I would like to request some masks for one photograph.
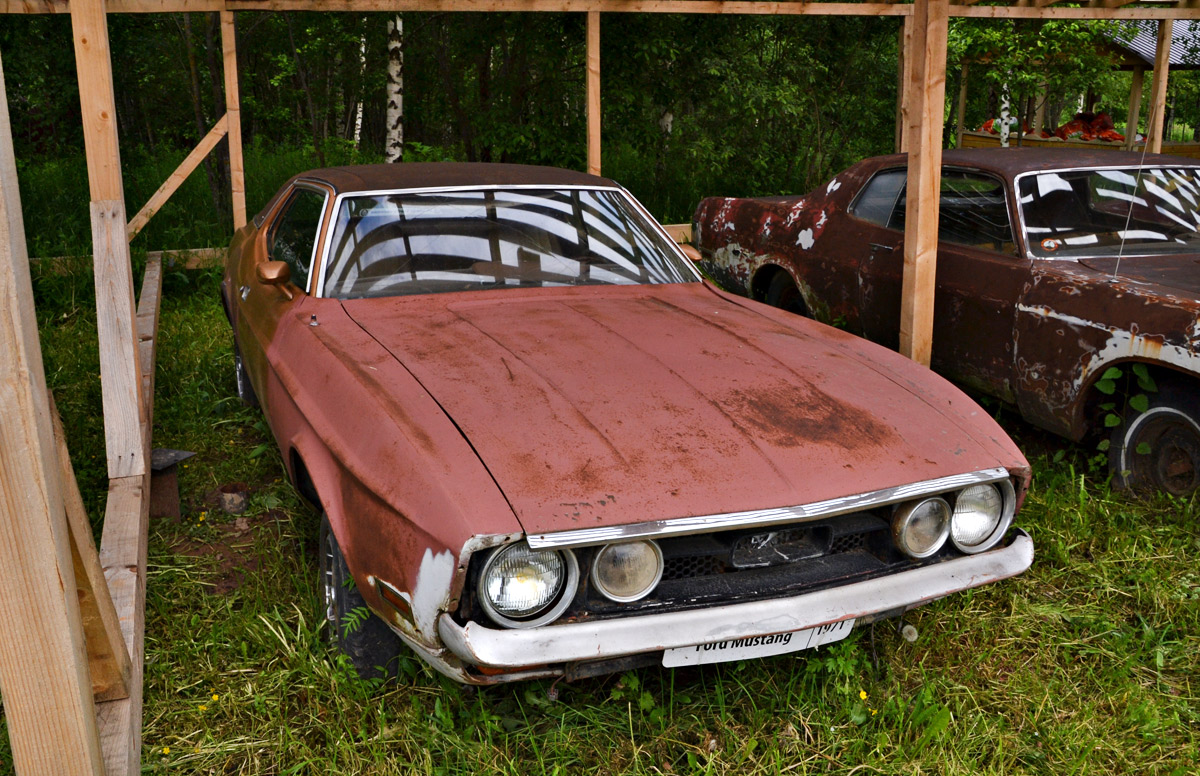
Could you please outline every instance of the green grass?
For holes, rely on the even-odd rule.
[[[930,604],[906,616],[921,634],[914,644],[901,639],[893,622],[858,629],[847,641],[815,652],[751,662],[677,670],[653,668],[558,687],[558,701],[549,700],[549,681],[467,692],[410,658],[400,682],[382,687],[362,682],[325,645],[316,587],[315,518],[291,490],[259,415],[233,400],[231,339],[217,300],[217,273],[171,271],[165,276],[153,444],[197,452],[180,471],[184,518],[151,523],[147,608],[143,771],[168,774],[685,774],[1186,774],[1200,761],[1200,540],[1197,503],[1160,497],[1143,502],[1110,492],[1088,449],[1066,448],[1007,416],[1003,421],[1032,454],[1037,478],[1018,522],[1033,534],[1038,558],[1024,576]],[[86,272],[61,277],[34,270],[48,379],[57,395],[87,503],[98,520],[105,480],[93,304]],[[249,483],[252,503],[244,527],[214,507],[212,490],[232,480]],[[6,735],[0,738],[0,772],[9,761]]]

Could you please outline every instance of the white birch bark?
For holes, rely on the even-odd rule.
[[[360,67],[359,82],[360,85],[356,97],[355,117],[354,124],[353,141],[355,150],[358,150],[360,145],[363,115],[363,89],[361,85],[365,77],[366,67],[366,35],[365,31],[360,37],[359,60]]]
[[[385,143],[385,160],[390,163],[402,161],[404,140],[403,133],[403,22],[401,14],[397,13],[388,23],[388,69],[386,122],[387,132]]]

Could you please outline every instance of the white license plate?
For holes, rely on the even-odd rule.
[[[856,619],[848,619],[839,622],[798,631],[730,640],[664,650],[662,663],[666,667],[706,664],[766,657],[804,650],[839,641],[849,635]]]

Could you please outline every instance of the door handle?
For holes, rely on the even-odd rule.
[[[885,251],[890,252],[895,251],[897,246],[893,245],[884,244],[871,242],[869,244],[873,249],[881,251]]]
[[[249,294],[250,290],[249,286],[245,285],[239,286],[239,292],[241,300],[245,301]]]

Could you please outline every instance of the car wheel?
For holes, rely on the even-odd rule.
[[[798,315],[808,315],[803,298],[788,272],[784,270],[780,270],[774,275],[768,288],[765,301],[770,305]]]
[[[370,611],[355,584],[339,545],[330,527],[328,519],[323,513],[319,533],[319,560],[320,584],[329,642],[347,656],[361,678],[392,677],[397,673],[401,642],[382,620]]]
[[[1178,496],[1190,494],[1200,486],[1200,413],[1195,400],[1165,386],[1162,391],[1153,395],[1145,412],[1130,411],[1124,422],[1115,428],[1110,444],[1109,460],[1116,486],[1132,490],[1159,489]]]
[[[250,407],[258,407],[259,403],[245,368],[239,348],[235,340],[234,349],[234,364],[237,395],[243,404]]]

